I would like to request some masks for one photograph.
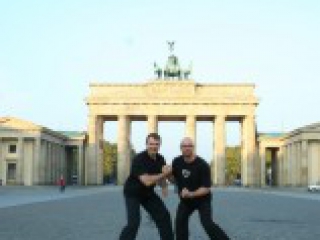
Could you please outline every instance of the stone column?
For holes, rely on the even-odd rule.
[[[2,154],[3,150],[2,139],[0,136],[0,180],[2,181],[2,185],[4,185],[4,165],[3,152]]]
[[[312,146],[312,144],[308,144],[307,154],[308,158],[308,184],[313,184],[313,167],[314,169],[313,163]]]
[[[296,170],[297,166],[296,161],[297,158],[296,153],[296,144],[294,141],[291,145],[290,149],[291,153],[290,152],[291,158],[291,180],[292,186],[296,186],[297,174]]]
[[[51,164],[51,171],[50,184],[54,184],[57,181],[56,164],[58,156],[58,145],[59,144],[55,143],[53,145],[53,156]]]
[[[59,178],[62,173],[65,177],[66,175],[66,147],[64,146],[63,145],[62,150],[61,159],[59,165]]]
[[[118,145],[117,151],[118,149],[117,170],[117,181],[118,185],[123,185],[125,181],[129,174],[131,162],[130,164],[130,121],[129,117],[125,115],[120,115],[122,116],[118,116],[118,142],[117,147]]]
[[[60,172],[60,168],[61,152],[61,144],[60,142],[57,146],[57,155],[55,165],[55,172],[54,185],[59,177]]]
[[[48,169],[48,184],[50,185],[52,181],[52,168],[54,160],[55,154],[55,145],[52,141],[51,144],[51,148],[50,157],[50,161],[48,167],[49,171]]]
[[[102,117],[95,115],[89,115],[88,132],[88,152],[86,160],[86,176],[87,176],[85,185],[91,185],[102,184],[103,177],[102,175],[103,167],[103,163],[101,154],[102,148],[103,132],[102,134],[103,128],[102,129],[103,124]]]
[[[40,136],[35,138],[34,147],[34,155],[33,164],[33,168],[30,174],[33,176],[30,180],[32,181],[28,184],[31,185],[38,185],[39,183],[39,176],[40,168],[39,170],[40,164],[41,144],[41,140]]]
[[[194,142],[195,147],[196,145],[196,117],[193,115],[189,115],[187,116],[186,117],[186,122],[185,135],[186,137],[190,137]]]
[[[98,143],[99,141],[98,148],[98,154],[97,170],[97,180],[96,180],[98,185],[102,185],[103,183],[103,157],[104,139],[104,121],[102,117],[99,117],[98,120],[98,133],[97,131],[98,139]]]
[[[54,167],[57,155],[56,156],[57,152],[57,145],[55,142],[53,145],[53,151],[52,155],[53,154],[51,163],[50,168],[51,166],[50,180],[50,184],[52,184],[54,180],[55,172],[54,174],[55,169]]]
[[[286,145],[283,145],[282,147],[283,157],[282,161],[283,171],[282,182],[283,186],[286,186],[287,184],[287,161],[288,163],[287,158],[287,149]]]
[[[215,185],[224,185],[225,183],[225,144],[226,146],[225,139],[225,116],[221,115],[217,115],[215,119],[214,128],[214,150],[213,177],[213,181]]]
[[[242,159],[241,170],[242,184],[245,186],[251,186],[255,184],[257,182],[255,178],[256,162],[255,164],[256,150],[256,133],[255,120],[253,115],[248,115],[244,117],[242,124]]]
[[[293,162],[293,151],[292,153],[293,148],[293,144],[291,143],[289,144],[288,145],[288,184],[289,186],[293,186],[294,182],[293,181],[293,175],[294,175],[293,171],[294,167]]]
[[[158,133],[158,123],[157,116],[155,115],[148,115],[148,120],[147,118],[148,124],[148,134],[151,133]]]
[[[272,148],[271,151],[271,160],[272,158],[271,163],[271,185],[274,186],[278,185],[278,180],[277,176],[278,172],[278,160],[277,155],[278,157],[277,149]]]
[[[317,154],[315,152],[315,147],[314,143],[310,143],[310,145],[308,145],[308,184],[315,184],[316,177],[315,176],[317,167],[318,167],[316,163],[317,158],[316,160]]]
[[[301,178],[302,176],[301,182],[303,186],[307,186],[308,184],[308,141],[306,140],[302,140],[301,147],[301,160],[302,174]]]
[[[66,171],[67,167],[66,169],[67,163],[67,149],[65,145],[62,152],[62,158],[60,159],[59,168],[60,172],[59,173],[59,177],[60,179],[60,175],[63,174],[65,176],[67,176],[67,169]]]
[[[83,181],[82,179],[83,179],[82,173],[83,171],[83,146],[84,145],[80,144],[78,146],[78,170],[77,168],[78,172],[78,185],[82,185]]]
[[[53,183],[54,185],[59,177],[59,167],[60,155],[61,149],[60,144],[57,144],[56,147],[56,153],[54,165],[54,174]]]
[[[24,150],[23,145],[23,141],[24,141],[23,137],[19,137],[18,140],[17,149],[18,155],[17,164],[17,168],[16,183],[19,184],[23,184],[24,182],[23,177],[24,159],[23,152]]]
[[[52,184],[55,184],[57,181],[59,177],[59,173],[58,169],[60,156],[60,146],[57,142],[57,144],[55,144],[54,160],[52,166],[53,175],[52,180]]]
[[[8,151],[7,149],[7,145],[2,143],[6,141],[2,141],[4,140],[0,138],[0,163],[1,176],[0,179],[2,180],[2,184],[3,186],[7,185],[7,162],[5,157]]]
[[[41,158],[39,166],[39,184],[45,184],[45,165],[47,161],[48,153],[48,142],[44,140],[41,143]]]
[[[86,180],[85,185],[91,185],[96,183],[97,165],[97,150],[98,146],[97,131],[97,120],[98,116],[94,115],[90,115],[89,117],[88,130],[88,151],[86,169],[87,176]]]
[[[64,161],[64,153],[65,149],[64,145],[61,144],[59,147],[60,151],[59,154],[58,167],[57,165],[58,178],[60,178],[60,174],[63,173],[63,165],[62,165]]]
[[[302,172],[301,155],[301,141],[300,141],[296,143],[296,164],[297,166],[296,171],[297,173],[296,172],[297,180],[297,186],[301,186],[302,184]]]
[[[260,186],[263,187],[265,186],[266,172],[266,148],[264,146],[260,146]]]
[[[297,170],[297,146],[295,141],[292,145],[292,150],[291,148],[292,154],[292,180],[293,186],[297,186],[297,181],[298,177]]]
[[[315,143],[317,144],[317,160],[316,158],[317,163],[316,164],[317,166],[315,170],[316,170],[316,182],[319,183],[320,183],[320,160],[319,162],[320,156],[320,146],[319,142]]]
[[[51,173],[51,164],[53,156],[52,151],[53,153],[53,146],[52,142],[48,142],[48,158],[46,164],[45,179],[46,179],[45,184],[49,184],[50,183]]]
[[[292,186],[293,182],[292,177],[292,144],[290,144],[292,143],[288,144],[287,148],[288,164],[287,178],[288,182],[288,186]]]
[[[280,146],[277,157],[278,161],[279,164],[277,165],[279,166],[278,169],[278,184],[279,186],[283,186],[284,185],[283,182],[284,173],[283,154],[283,148],[281,147]]]
[[[2,180],[2,185],[6,185],[6,173],[7,169],[5,157],[5,153],[6,153],[4,149],[3,140],[0,136],[0,180]]]

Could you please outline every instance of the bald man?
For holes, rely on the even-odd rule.
[[[201,223],[210,239],[218,239],[220,240],[229,239],[225,232],[216,224],[212,221],[211,192],[210,190],[211,186],[211,179],[210,168],[207,162],[195,154],[194,149],[194,142],[189,138],[184,138],[181,142],[180,147],[182,154],[174,159],[172,165],[172,173],[176,184],[178,188],[178,192],[180,200],[176,215],[175,226],[176,240],[187,240],[189,236],[188,222],[191,215],[195,210],[198,210],[201,222]]]

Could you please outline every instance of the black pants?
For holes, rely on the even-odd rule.
[[[150,215],[154,221],[158,229],[161,239],[162,240],[173,240],[174,238],[171,219],[169,212],[162,201],[159,196],[153,193],[146,197],[142,198],[131,196],[127,196],[125,193],[125,199],[127,214],[128,223],[123,229],[120,236],[120,240],[134,240],[137,234],[141,219],[140,208],[141,204],[144,208]]]
[[[204,227],[205,231],[211,240],[226,240],[230,238],[226,234],[218,225],[213,222],[212,218],[212,214],[211,201],[209,200],[205,200],[198,204],[188,204],[180,201],[177,211],[176,220],[175,222],[176,240],[189,240],[189,230],[188,226],[189,218],[194,211],[198,210],[202,226]]]

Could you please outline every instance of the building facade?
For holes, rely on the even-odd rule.
[[[24,185],[28,186],[37,185],[51,185],[55,184],[62,173],[68,184],[90,185],[88,175],[92,169],[92,159],[89,159],[88,146],[89,148],[88,135],[86,132],[62,132],[54,131],[27,121],[11,117],[0,118],[0,181],[1,185]],[[258,134],[256,147],[257,149],[257,157],[253,158],[255,169],[253,178],[258,182],[253,186],[263,187],[267,185],[273,186],[294,187],[303,187],[312,184],[320,183],[320,122],[299,128],[289,133],[263,133]],[[156,132],[157,128],[157,121],[151,121],[151,116],[148,121],[149,132]],[[118,166],[118,173],[123,170],[121,166],[126,168],[124,172],[120,173],[122,177],[130,168],[130,158],[125,164]],[[124,124],[119,121],[119,128],[123,129]],[[214,166],[212,169],[212,174],[214,177],[215,171]],[[118,150],[118,156],[123,153]],[[120,135],[119,140],[125,137]]]
[[[271,151],[271,167],[270,169],[271,173],[272,185],[279,186],[300,187],[315,184],[320,184],[320,123],[316,123],[302,127],[285,134],[270,135],[261,133],[258,139],[260,162],[260,166],[261,186],[265,186],[266,182],[265,180],[268,175],[268,172],[266,168],[266,151]]]
[[[61,174],[63,175],[69,184],[72,183],[83,184],[85,175],[84,170],[84,160],[86,141],[86,133],[76,132],[60,132],[49,129],[24,120],[12,117],[4,117],[0,119],[0,180],[2,185],[24,185],[28,186],[35,185],[51,185],[56,183]]]
[[[213,131],[205,134],[212,134],[213,138],[212,146],[213,150],[212,178],[215,185],[225,185],[225,177],[226,125],[227,121],[236,121],[240,123],[241,129],[241,151],[242,155],[241,164],[241,174],[244,186],[254,186],[259,184],[259,179],[256,173],[259,166],[255,160],[257,155],[256,148],[256,130],[255,113],[258,102],[255,92],[255,84],[201,84],[189,79],[154,79],[145,83],[139,84],[91,84],[89,95],[86,100],[89,110],[88,133],[88,155],[87,184],[102,184],[103,176],[101,143],[104,135],[104,121],[118,121],[118,127],[118,184],[123,184],[129,173],[131,163],[129,149],[131,138],[131,122],[136,121],[146,121],[149,133],[158,131],[158,121],[185,121],[185,135],[195,140],[197,131],[196,126],[196,121],[210,121],[213,126]]]

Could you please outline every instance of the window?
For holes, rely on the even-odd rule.
[[[9,153],[12,153],[10,154],[15,153],[17,152],[17,145],[13,144],[10,144],[9,147],[8,151],[9,149]]]
[[[7,178],[9,180],[15,180],[16,176],[16,163],[8,163],[8,167]]]

